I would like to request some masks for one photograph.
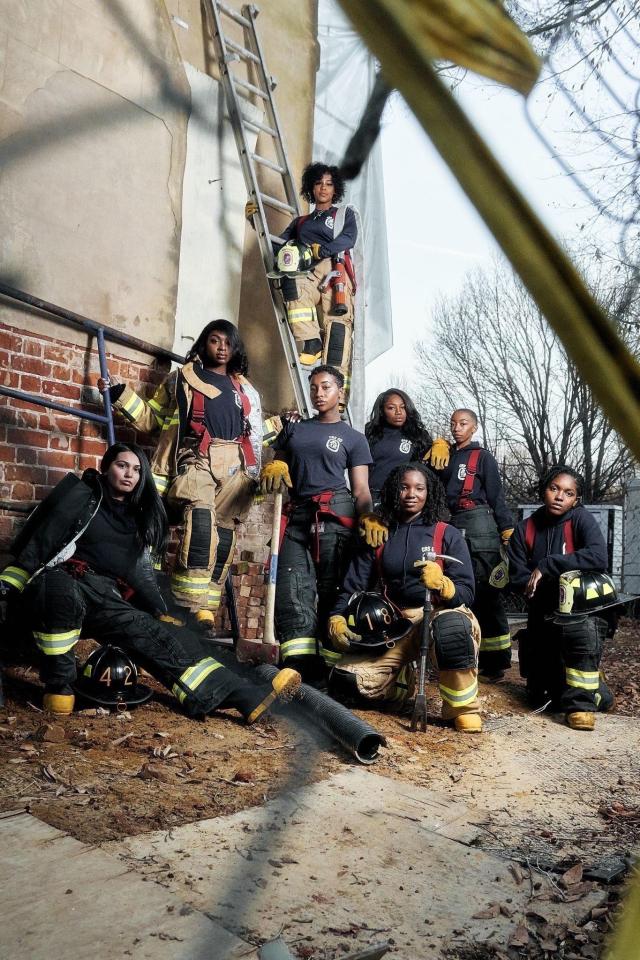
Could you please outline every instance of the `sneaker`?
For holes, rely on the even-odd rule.
[[[252,725],[267,712],[276,700],[287,701],[293,698],[301,683],[301,677],[298,672],[289,668],[283,668],[272,679],[272,689],[258,704],[246,718],[247,725]]]
[[[579,711],[578,712],[566,713],[566,720],[567,724],[571,729],[590,731],[595,728],[595,712]]]

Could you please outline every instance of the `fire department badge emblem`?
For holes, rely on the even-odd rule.
[[[340,448],[340,444],[343,442],[341,437],[331,436],[327,439],[326,445],[327,449],[334,453],[338,452]]]
[[[403,439],[399,446],[399,451],[404,454],[411,452],[411,441],[408,439]]]
[[[333,216],[330,216],[325,219],[325,224],[327,228],[332,229],[334,225],[334,220]]]
[[[466,464],[463,463],[459,465],[457,475],[457,479],[463,481],[467,474]]]

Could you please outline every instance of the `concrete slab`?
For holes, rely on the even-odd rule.
[[[18,960],[48,960],[52,957],[93,960],[97,957],[131,957],[137,960],[206,960],[245,955],[247,947],[212,919],[184,903],[172,892],[131,871],[121,859],[76,840],[23,812],[0,816],[0,887],[3,892],[0,907],[0,928],[2,932],[2,956]]]
[[[327,780],[286,794],[262,807],[160,833],[107,844],[104,849],[120,853],[125,863],[162,881],[177,895],[248,941],[274,938],[280,933],[288,946],[303,941],[328,952],[360,948],[390,936],[396,943],[396,957],[414,960],[416,956],[439,955],[442,948],[463,941],[507,943],[510,933],[532,907],[550,921],[582,918],[601,896],[592,892],[575,904],[554,904],[551,889],[545,884],[537,891],[510,873],[508,861],[470,845],[477,830],[473,825],[487,814],[483,809],[452,800],[439,792],[382,777],[364,769],[351,769]],[[498,917],[473,917],[493,904],[502,904],[504,911]]]

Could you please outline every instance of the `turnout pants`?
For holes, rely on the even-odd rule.
[[[481,636],[479,667],[482,672],[490,674],[509,668],[511,661],[511,640],[504,602],[501,592],[489,585],[489,578],[494,567],[501,561],[500,550],[501,541],[492,512],[488,506],[479,506],[471,510],[462,510],[453,515],[450,522],[460,530],[465,538],[471,556],[475,579],[475,597],[472,608],[480,626]]]
[[[325,664],[330,667],[340,656],[332,647],[326,635],[326,625],[340,589],[350,560],[353,544],[353,531],[342,525],[338,520],[324,515],[316,532],[315,514],[318,506],[312,501],[304,501],[297,505],[289,519],[279,554],[275,604],[275,623],[283,664],[300,671],[306,681],[317,679],[325,674]],[[351,494],[347,490],[335,492],[329,507],[340,516],[355,517],[355,511]]]
[[[480,629],[474,614],[465,605],[452,609],[433,610],[430,619],[430,660],[438,671],[438,686],[442,701],[441,716],[447,721],[462,713],[479,713],[478,696],[478,653],[480,642]],[[414,625],[410,633],[378,658],[347,654],[341,658],[332,671],[330,690],[338,696],[345,694],[356,694],[367,700],[380,700],[400,704],[414,696],[416,691],[416,672],[415,663],[418,659],[422,629],[423,611],[419,609],[402,610],[402,615],[413,621]]]
[[[608,627],[605,620],[594,615],[558,623],[538,610],[532,609],[529,613],[527,628],[518,634],[520,673],[527,681],[527,691],[532,702],[540,705],[550,698],[555,709],[568,713],[607,710],[613,705],[613,696],[600,673],[599,668]]]
[[[347,312],[339,316],[331,315],[332,291],[330,287],[323,291],[318,288],[332,268],[331,258],[326,258],[318,263],[313,270],[304,276],[295,279],[297,297],[286,303],[289,324],[294,337],[299,356],[304,353],[304,343],[309,340],[320,339],[323,345],[322,362],[337,367],[345,376],[345,403],[347,402],[350,388],[352,343],[354,310],[354,293],[350,279],[346,277],[346,300]]]
[[[188,714],[193,716],[206,714],[220,706],[236,706],[246,717],[261,698],[261,690],[235,675],[209,654],[209,646],[197,634],[159,621],[122,599],[114,580],[89,571],[81,579],[75,579],[62,566],[46,570],[27,587],[23,596],[36,646],[40,655],[40,675],[47,688],[58,689],[69,685],[76,680],[75,646],[81,636],[92,638],[103,644],[119,646],[173,693]]]
[[[168,491],[167,498],[169,507],[182,513],[184,526],[171,579],[171,589],[177,603],[193,611],[210,609],[215,612],[220,604],[223,587],[233,556],[236,538],[235,527],[246,518],[253,500],[255,482],[244,470],[242,452],[239,444],[232,441],[213,440],[206,455],[202,455],[196,450],[183,451],[179,456],[177,475]]]

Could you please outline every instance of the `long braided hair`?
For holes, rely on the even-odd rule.
[[[447,514],[447,506],[444,488],[434,471],[427,466],[421,461],[413,461],[408,463],[400,465],[393,469],[385,481],[381,491],[381,511],[383,518],[387,524],[399,523],[400,511],[400,490],[402,481],[407,473],[413,471],[419,472],[425,479],[427,490],[426,504],[421,512],[421,517],[426,524],[432,524],[444,518]]]

